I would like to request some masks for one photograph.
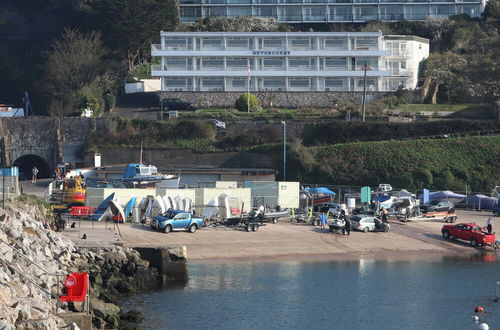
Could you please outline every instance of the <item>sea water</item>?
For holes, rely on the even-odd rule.
[[[458,257],[446,257],[401,261],[382,261],[361,258],[355,261],[193,264],[189,265],[189,280],[185,287],[132,296],[123,303],[124,309],[138,309],[144,313],[145,320],[138,325],[141,329],[477,329],[479,323],[473,323],[472,318],[475,306],[484,306],[486,313],[479,315],[480,323],[485,322],[493,329],[500,329],[500,302],[495,302],[495,282],[500,280],[500,254],[491,253]]]

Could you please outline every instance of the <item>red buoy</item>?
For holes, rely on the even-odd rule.
[[[477,313],[482,313],[484,312],[484,308],[481,306],[477,306],[474,311]]]

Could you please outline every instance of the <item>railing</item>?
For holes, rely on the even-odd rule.
[[[197,45],[197,50],[224,50],[224,46],[221,44],[219,45]]]
[[[160,44],[152,44],[151,49],[152,51],[156,51],[175,50],[193,50],[193,49],[192,45],[180,46],[170,46],[166,45],[162,47],[162,45]]]
[[[303,51],[316,50],[316,49],[315,45],[303,46],[294,46],[289,44],[288,48],[289,50],[298,51]]]
[[[195,91],[196,89],[192,87],[180,86],[163,86],[163,91],[173,91],[171,92],[180,91]]]
[[[226,45],[226,50],[253,50],[253,45]]]
[[[295,66],[289,65],[288,68],[288,70],[293,71],[317,71],[317,67],[314,65],[307,65]]]
[[[325,21],[327,20],[327,16],[325,15],[304,15],[303,18],[304,21]]]

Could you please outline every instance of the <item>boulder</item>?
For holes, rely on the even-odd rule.
[[[106,323],[106,327],[111,328],[118,328],[120,319],[120,311],[121,311],[119,307],[113,304],[104,302],[104,301],[98,299],[94,299],[91,303],[92,309],[92,313],[97,317],[104,320]]]

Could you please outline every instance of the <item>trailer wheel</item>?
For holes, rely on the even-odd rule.
[[[252,231],[256,232],[257,230],[258,232],[259,225],[255,225],[252,227]]]
[[[251,232],[252,229],[250,225],[247,225],[246,227],[246,231],[249,232]]]
[[[276,219],[278,218],[273,218],[272,221],[275,225],[276,224],[278,220]]]

